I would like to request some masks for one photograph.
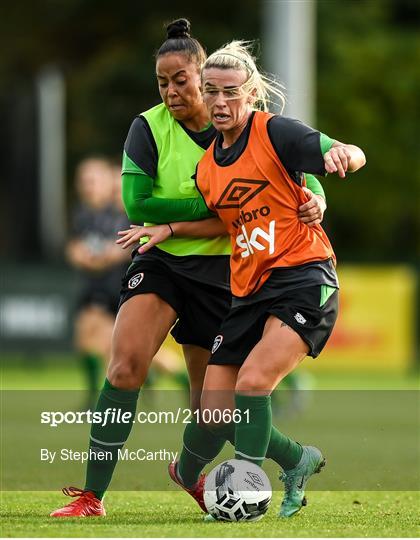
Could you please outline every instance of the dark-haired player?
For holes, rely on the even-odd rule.
[[[234,41],[210,55],[203,67],[202,81],[204,98],[212,121],[219,134],[198,164],[196,177],[198,186],[208,206],[225,224],[231,239],[231,271],[232,306],[215,339],[203,387],[201,407],[208,412],[237,411],[236,422],[217,423],[218,414],[209,414],[209,430],[232,441],[235,447],[235,457],[261,465],[265,457],[272,457],[273,447],[277,449],[276,461],[282,465],[285,493],[279,516],[289,517],[298,512],[305,503],[304,493],[306,481],[326,463],[320,450],[312,446],[303,446],[272,427],[270,396],[274,388],[308,355],[316,358],[325,345],[336,320],[338,305],[338,282],[335,270],[335,256],[327,236],[320,226],[307,228],[298,220],[298,209],[304,200],[302,170],[322,174],[337,172],[341,178],[365,165],[365,156],[359,147],[335,141],[298,121],[268,113],[268,93],[283,98],[276,83],[260,73],[246,43]],[[153,244],[155,235],[168,234],[165,226],[140,233],[150,238],[148,244]],[[200,439],[196,438],[189,445],[191,456],[197,455],[202,447]],[[200,475],[200,460],[190,457],[190,469]]]
[[[223,224],[209,212],[192,179],[197,163],[217,134],[210,123],[201,93],[201,68],[206,56],[199,42],[189,36],[189,22],[182,18],[168,25],[168,37],[156,54],[156,74],[163,103],[145,112],[134,120],[125,143],[123,163],[123,199],[130,222],[150,224],[173,223],[164,227],[171,235],[145,254],[136,254],[124,280],[119,311],[113,335],[112,355],[105,383],[95,411],[102,412],[118,403],[122,413],[134,415],[139,394],[153,357],[173,325],[172,333],[183,348],[190,379],[191,409],[197,409],[210,350],[221,321],[229,309],[231,298],[229,286],[229,260],[230,246]],[[66,491],[67,495],[78,496],[77,500],[51,514],[56,517],[105,515],[102,499],[111,479],[117,460],[117,454],[128,438],[132,424],[92,425],[90,444],[91,451],[107,450],[112,452],[113,458],[105,462],[89,461],[85,489]],[[195,498],[201,499],[203,481],[189,481],[194,474],[188,459],[188,443],[198,437],[204,444],[204,452],[199,458],[210,462],[220,451],[226,440],[193,423],[187,425],[184,435],[184,451],[187,455],[176,476]],[[319,201],[315,196],[301,207],[302,220],[311,224],[320,218]],[[182,231],[174,222],[201,220],[182,224]],[[187,232],[194,237],[185,238]]]

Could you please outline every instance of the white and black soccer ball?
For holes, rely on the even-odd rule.
[[[204,490],[204,502],[209,513],[216,519],[226,521],[256,521],[262,518],[269,506],[272,496],[272,490],[270,482],[264,471],[258,466],[248,461],[232,459],[224,462],[217,466],[207,475]]]

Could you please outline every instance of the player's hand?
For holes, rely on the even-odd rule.
[[[298,217],[301,222],[306,224],[307,226],[311,227],[322,222],[324,213],[327,207],[325,199],[321,195],[317,195],[313,193],[309,188],[304,187],[302,188],[309,199],[308,201],[299,207],[298,212]]]
[[[344,145],[341,146],[333,146],[329,151],[324,154],[324,162],[325,170],[329,173],[333,173],[337,172],[341,178],[345,178],[352,156],[350,150]]]
[[[119,239],[115,242],[118,244],[124,249],[125,249],[133,244],[138,244],[141,238],[148,238],[148,241],[140,246],[138,250],[139,253],[144,253],[157,244],[165,240],[171,236],[171,229],[166,223],[161,225],[151,226],[150,227],[131,225],[129,229],[118,232]]]

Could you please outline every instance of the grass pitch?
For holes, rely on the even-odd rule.
[[[283,493],[277,491],[273,493],[273,501],[265,517],[258,523],[204,523],[197,505],[182,491],[112,491],[107,494],[105,504],[108,514],[106,518],[70,519],[49,518],[49,512],[71,501],[58,492],[46,491],[1,491],[0,533],[2,537],[128,537],[333,537],[420,537],[420,494],[415,491],[325,491],[308,492],[309,505],[291,519],[280,519],[276,516]],[[14,362],[2,371],[2,388],[7,389],[80,389],[83,385],[83,380],[76,363],[46,361],[35,364]],[[360,389],[393,390],[418,390],[418,377],[387,374],[357,375],[321,374],[316,377],[315,388],[325,390],[356,390]],[[408,466],[400,452],[398,458],[398,470],[413,476],[417,473],[412,466]],[[367,476],[370,469],[359,462],[353,464],[347,460],[346,475],[352,475],[351,465]],[[144,484],[141,474],[142,467],[138,467],[138,485]],[[333,460],[329,457],[329,467],[336,473]],[[403,481],[398,489],[407,489],[407,482]],[[389,434],[383,449],[389,448]],[[384,469],[382,474],[387,478],[390,472]],[[22,450],[26,455],[29,449],[23,446]],[[403,426],[405,416],[400,417]],[[333,425],[333,437],[337,433]],[[16,420],[18,427],[24,425]],[[412,446],[406,442],[401,446]]]
[[[108,514],[106,518],[74,518],[70,519],[48,518],[49,512],[68,501],[58,493],[44,492],[2,492],[2,515],[1,536],[6,537],[244,537],[417,537],[420,532],[418,511],[420,500],[418,493],[412,492],[308,492],[309,505],[291,519],[278,519],[276,515],[282,494],[277,492],[265,517],[258,523],[205,523],[197,506],[187,495],[181,492],[109,492],[105,501]]]

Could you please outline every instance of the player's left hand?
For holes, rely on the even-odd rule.
[[[313,193],[309,188],[304,187],[302,188],[309,199],[308,201],[299,207],[298,212],[298,217],[301,222],[306,224],[307,226],[311,227],[322,222],[324,213],[327,207],[325,199],[321,195],[317,195]]]
[[[120,238],[115,242],[125,249],[133,244],[138,244],[141,238],[147,237],[148,241],[140,246],[138,250],[139,253],[144,253],[157,244],[165,240],[171,236],[171,228],[166,224],[147,227],[144,226],[130,225],[130,229],[124,230],[117,233]]]
[[[329,173],[333,173],[337,172],[341,178],[345,178],[347,170],[349,169],[349,165],[352,158],[352,154],[345,144],[340,146],[333,146],[329,151],[324,154],[324,164],[325,170]]]

